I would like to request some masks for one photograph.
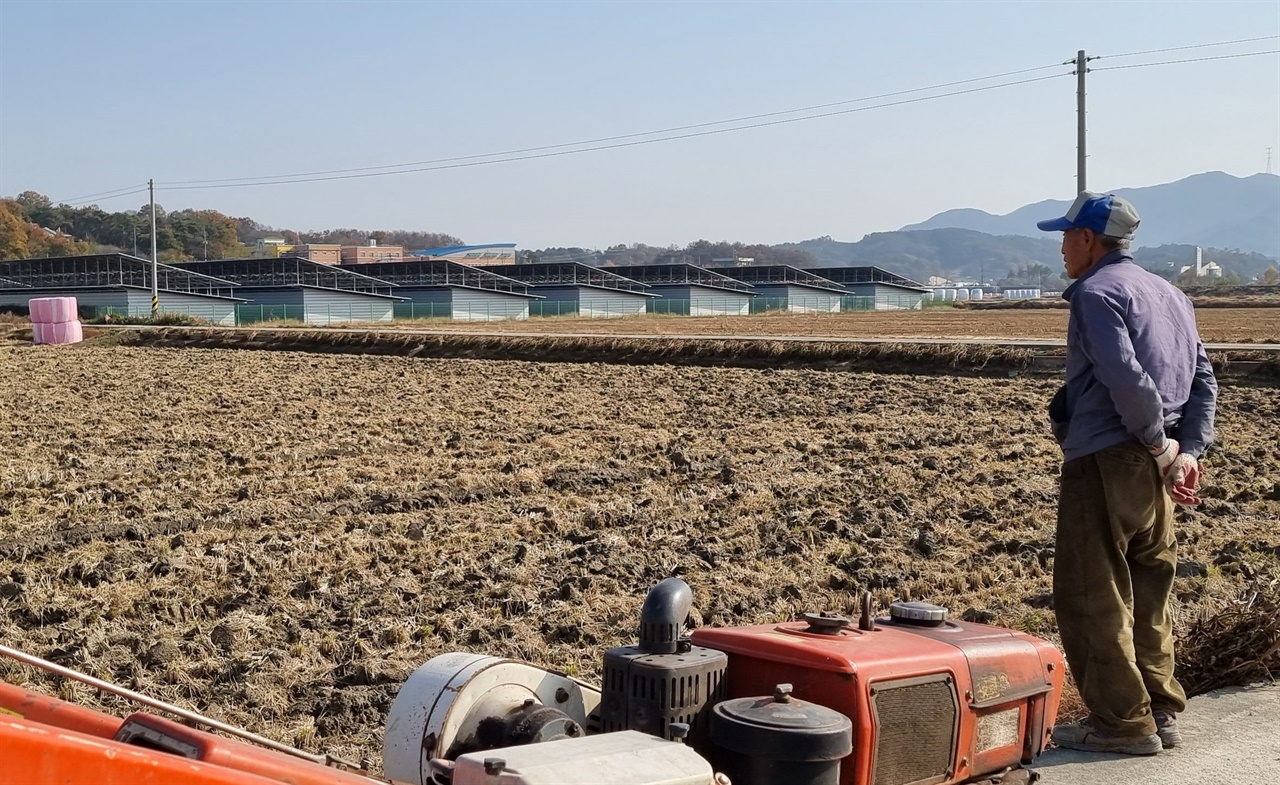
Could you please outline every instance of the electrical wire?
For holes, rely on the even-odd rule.
[[[665,134],[812,111],[850,104],[871,101],[992,80],[1060,67],[1060,64],[1051,64],[981,77],[821,104],[720,120],[579,141],[502,151],[395,164],[276,175],[235,178],[177,181],[158,184],[169,187],[184,185],[208,185],[230,183],[248,183],[259,180],[291,180],[295,178],[376,171],[438,164],[514,155],[604,143],[660,134]]]
[[[240,183],[229,183],[205,185],[173,185],[164,187],[166,191],[189,190],[200,190],[357,179],[403,174],[467,168],[495,164],[558,157],[605,150],[625,148],[775,126],[910,104],[1033,83],[1069,76],[1066,72],[1056,74],[909,99],[798,117],[717,129],[575,149],[431,166],[403,168],[394,170]]]
[[[134,185],[79,197],[67,200],[58,200],[53,204],[65,204],[69,206],[74,206],[87,203],[96,199],[112,199],[133,194],[138,192],[148,190],[146,185],[139,186]]]
[[[1118,54],[1096,56],[1100,58],[1111,59],[1194,49],[1241,44],[1270,40],[1280,39],[1280,34],[1260,37],[1221,42],[1199,44],[1164,48]]]
[[[1263,51],[1207,57],[1133,64],[1091,68],[1090,71],[1107,71],[1176,64],[1240,58],[1273,54],[1280,54],[1280,50]]]

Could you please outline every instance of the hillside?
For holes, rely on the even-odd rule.
[[[872,233],[856,243],[842,242],[826,237],[781,246],[806,251],[813,258],[815,266],[875,265],[921,282],[933,275],[990,281],[1005,277],[1014,269],[1031,265],[1041,265],[1052,269],[1055,276],[1061,268],[1060,241],[1048,237],[1034,238],[1011,236],[998,237],[975,230],[950,228],[921,231]]]
[[[996,236],[973,230],[952,228],[912,231],[874,233],[855,243],[838,241],[824,237],[778,247],[808,252],[815,266],[876,265],[921,282],[935,275],[956,279],[995,282],[1007,280],[1031,284],[1057,282],[1062,269],[1059,235],[1044,235],[1040,237]],[[1133,252],[1137,263],[1168,278],[1175,278],[1183,266],[1194,264],[1196,246],[1170,244],[1157,247],[1139,247]],[[1263,254],[1204,248],[1204,262],[1216,261],[1228,276],[1251,281],[1277,262]]]
[[[1111,192],[1133,201],[1143,219],[1137,241],[1146,246],[1176,244],[1241,250],[1280,259],[1280,175],[1261,174],[1240,178],[1221,172],[1210,172],[1155,186],[1117,189]],[[1025,206],[1005,215],[995,215],[971,208],[948,210],[919,223],[904,226],[903,231],[927,230],[948,228],[969,229],[996,235],[1042,236],[1035,227],[1036,221],[1064,214],[1070,200],[1048,200]]]

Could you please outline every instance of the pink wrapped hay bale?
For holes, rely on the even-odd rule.
[[[76,297],[54,297],[50,298],[37,298],[29,300],[30,318],[33,323],[53,324],[68,323],[78,320],[78,305]]]
[[[83,328],[80,321],[72,321],[55,324],[33,322],[32,327],[34,345],[61,345],[77,343],[83,341]]]

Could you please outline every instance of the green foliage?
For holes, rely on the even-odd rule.
[[[809,252],[818,267],[871,265],[878,266],[923,283],[933,276],[962,280],[981,280],[989,282],[1013,275],[1034,265],[1048,269],[1055,281],[1062,270],[1060,243],[1053,239],[1010,236],[999,237],[967,229],[935,229],[919,231],[874,233],[855,243],[836,241],[827,236],[779,247],[800,249]]]
[[[210,322],[185,313],[175,312],[158,314],[154,319],[149,316],[134,316],[127,314],[104,311],[88,321],[89,324],[104,325],[147,325],[170,326],[208,326]]]
[[[545,261],[553,261],[562,256],[575,257],[592,264],[634,265],[639,264],[691,264],[703,266],[713,265],[718,260],[749,258],[756,264],[781,264],[803,267],[813,266],[816,262],[806,250],[785,246],[772,246],[739,242],[698,240],[682,248],[677,246],[661,247],[641,244],[612,246],[602,252],[576,248],[555,248],[534,252]]]
[[[355,229],[336,229],[322,231],[302,232],[296,241],[290,240],[286,234],[278,233],[278,236],[285,236],[286,241],[308,243],[348,245],[366,245],[369,240],[376,240],[379,245],[403,246],[407,251],[426,250],[465,244],[460,238],[444,233],[397,230],[378,230],[370,231]]]
[[[1171,280],[1182,280],[1181,267],[1194,266],[1196,245],[1167,244],[1155,247],[1141,247],[1134,251],[1135,261],[1151,271]],[[1203,263],[1215,262],[1223,269],[1224,277],[1235,276],[1247,282],[1262,274],[1267,268],[1276,264],[1276,260],[1259,253],[1213,248],[1202,248]],[[1186,283],[1203,283],[1192,275]]]

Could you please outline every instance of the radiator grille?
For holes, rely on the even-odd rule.
[[[940,675],[875,683],[871,689],[871,702],[877,729],[876,749],[873,765],[873,785],[927,785],[945,781],[953,770],[958,720],[958,703],[953,682],[950,676]]]

